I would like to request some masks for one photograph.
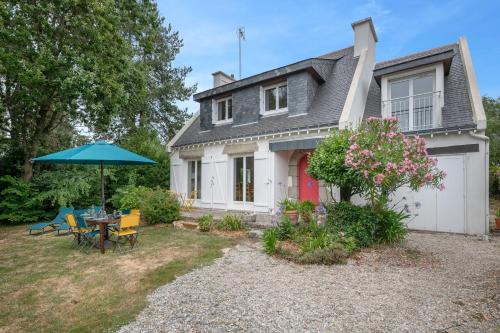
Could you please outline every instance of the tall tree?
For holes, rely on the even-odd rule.
[[[135,65],[141,70],[141,75],[133,78],[141,83],[144,90],[136,94],[126,110],[120,114],[120,121],[122,128],[133,129],[140,127],[149,127],[159,133],[165,142],[172,137],[187,118],[187,111],[177,107],[175,102],[185,100],[196,90],[196,86],[188,87],[185,84],[186,75],[191,71],[191,67],[173,67],[173,61],[183,45],[178,33],[172,30],[171,24],[165,25],[164,18],[160,16],[156,4],[152,2],[130,2],[119,2],[120,11],[126,14],[122,15],[123,34],[133,48]]]
[[[500,96],[495,99],[490,97],[484,96],[483,99],[483,103],[487,119],[487,125],[486,134],[490,139],[490,164],[496,166],[500,165]]]
[[[108,133],[114,124],[118,132],[125,126],[129,128],[147,124],[161,129],[164,125],[169,130],[176,121],[183,118],[183,112],[174,106],[175,99],[187,98],[192,90],[184,86],[184,78],[191,68],[175,68],[171,63],[183,43],[169,27],[164,27],[155,4],[148,1],[77,0],[35,1],[6,0],[0,3],[0,137],[21,161],[23,178],[30,180],[33,172],[30,159],[36,155],[47,139],[63,123],[81,123],[95,133]]]

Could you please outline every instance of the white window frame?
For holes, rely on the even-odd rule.
[[[212,123],[215,125],[220,125],[229,124],[233,122],[234,112],[234,104],[232,104],[233,109],[232,112],[231,118],[228,118],[229,106],[228,102],[229,100],[233,100],[233,96],[228,96],[228,97],[217,99],[213,99],[212,102]],[[224,100],[226,103],[225,113],[226,119],[222,120],[218,120],[218,106],[219,102],[223,102]]]
[[[271,85],[267,86],[261,86],[260,93],[260,114],[263,116],[272,116],[277,115],[284,114],[288,112],[288,105],[289,101],[288,96],[289,96],[288,91],[288,81],[283,81],[276,84]],[[272,89],[276,89],[276,109],[265,111],[265,91],[269,90]],[[287,93],[287,106],[283,108],[279,108],[279,87],[286,85]]]
[[[251,154],[245,154],[243,155],[236,155],[232,156],[231,160],[232,166],[232,175],[231,188],[232,186],[231,195],[232,203],[241,204],[244,206],[249,205],[253,205],[255,201],[255,156]],[[243,201],[238,201],[234,199],[235,193],[235,188],[236,184],[235,179],[236,173],[237,171],[235,167],[235,162],[237,158],[243,158],[243,168],[245,171],[243,174],[243,182],[244,186],[243,191]],[[253,176],[254,196],[253,201],[247,201],[246,195],[247,177],[247,157],[253,157],[254,161],[253,172]]]
[[[387,118],[392,117],[391,102],[390,104],[391,96],[390,85],[395,82],[413,79],[413,78],[427,74],[432,74],[433,78],[433,128],[437,128],[441,127],[442,111],[444,104],[444,67],[443,63],[439,63],[432,65],[406,71],[402,71],[394,74],[383,76],[381,79],[381,91],[382,103],[381,107],[382,113],[382,117]],[[410,111],[409,120],[409,127],[408,131],[412,131],[413,119]],[[413,96],[409,96],[410,98],[409,104],[411,109],[413,107]],[[412,92],[411,87],[410,90]]]
[[[188,165],[187,172],[187,189],[186,193],[188,198],[190,196],[192,191],[193,191],[190,187],[190,176],[191,178],[190,169],[190,165],[193,161],[194,162],[195,168],[194,187],[194,191],[197,191],[197,194],[195,200],[199,200],[201,199],[203,179],[202,181],[203,173],[203,171],[200,178],[200,191],[198,191],[198,162],[200,162],[200,173],[203,166],[202,160],[200,159],[190,159],[188,160],[187,161]]]

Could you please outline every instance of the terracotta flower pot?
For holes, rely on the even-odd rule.
[[[297,222],[298,224],[298,212],[295,210],[288,210],[284,212],[284,215],[288,217],[292,223],[296,224]]]
[[[496,228],[496,230],[500,230],[500,217],[496,217],[498,218],[495,218]]]

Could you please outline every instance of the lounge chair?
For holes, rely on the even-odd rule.
[[[73,212],[73,208],[63,207],[61,207],[58,213],[55,218],[51,221],[46,222],[42,222],[27,226],[27,230],[28,230],[30,235],[31,235],[33,231],[38,231],[39,233],[43,233],[47,227],[53,227],[56,231],[58,227],[64,224],[65,224],[65,218],[66,214],[71,213]],[[60,229],[63,230],[65,229]]]

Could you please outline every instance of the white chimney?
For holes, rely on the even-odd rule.
[[[356,57],[360,55],[362,50],[365,48],[368,50],[368,53],[372,53],[369,51],[373,51],[373,57],[375,53],[375,44],[378,40],[373,23],[371,17],[369,17],[364,19],[357,21],[351,24],[354,31],[354,56]]]
[[[234,76],[233,74],[229,75],[221,71],[216,71],[218,72],[212,73],[213,79],[213,88],[214,88],[230,83],[235,82]]]
[[[346,100],[339,121],[339,128],[343,129],[357,126],[363,118],[363,113],[365,109],[366,101],[370,85],[373,75],[373,71],[375,64],[375,45],[377,41],[377,37],[372,20],[369,16],[368,18],[352,23],[352,27],[354,31],[354,57],[359,57]]]

